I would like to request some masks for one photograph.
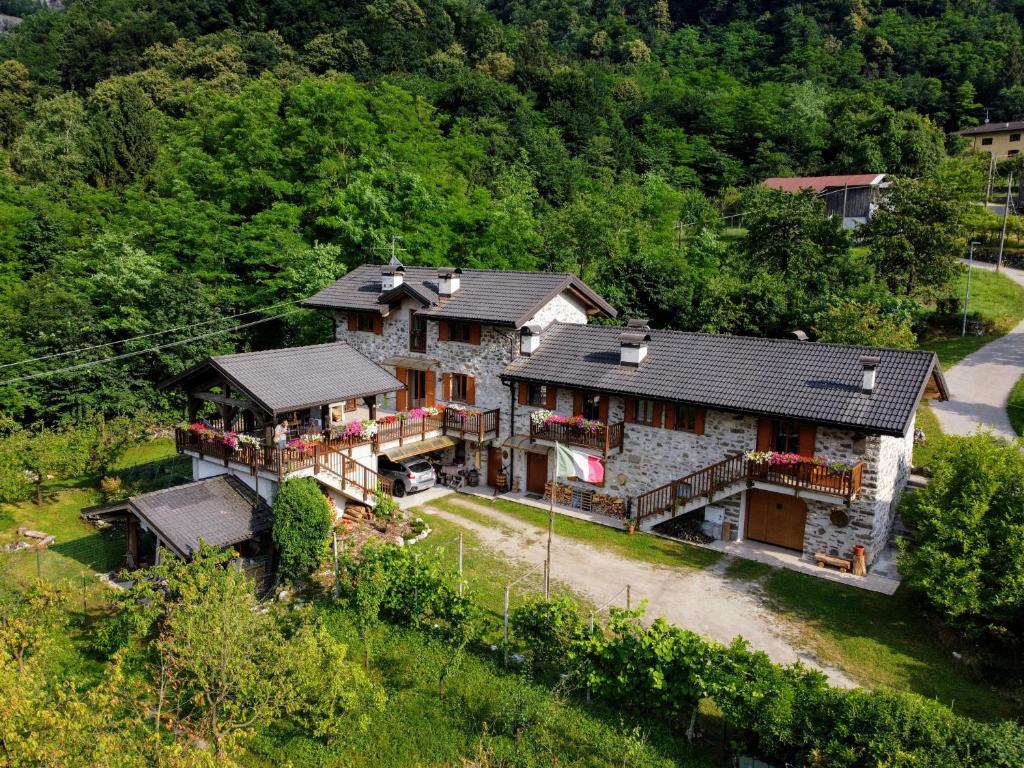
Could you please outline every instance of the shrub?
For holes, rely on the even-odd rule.
[[[333,523],[332,514],[327,501],[314,480],[310,478],[294,478],[283,483],[274,503],[272,537],[280,552],[280,575],[287,580],[298,580],[306,578],[324,562],[328,552],[329,538]]]
[[[529,601],[512,612],[510,623],[514,637],[521,639],[536,671],[545,676],[552,676],[572,665],[573,661],[579,657],[582,643],[587,638],[587,630],[575,601],[567,596],[550,600],[537,599]]]
[[[949,437],[932,463],[932,477],[928,485],[916,493],[903,510],[904,519],[914,530],[914,547],[903,544],[898,567],[910,586],[919,592],[946,620],[973,634],[988,630],[1001,637],[1018,640],[1024,632],[1024,454],[1018,445],[986,433],[967,437]]]

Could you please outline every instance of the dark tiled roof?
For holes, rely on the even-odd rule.
[[[988,123],[976,126],[970,127],[959,132],[962,135],[984,134],[1013,131],[1024,130],[1024,121],[1011,121],[1013,122],[992,123]]]
[[[404,386],[394,376],[345,342],[333,342],[318,345],[217,356],[165,383],[166,387],[194,377],[209,365],[220,371],[269,412],[278,413],[400,390]]]
[[[584,303],[613,318],[617,311],[576,277],[567,273],[488,270],[463,270],[458,291],[448,299],[440,300],[438,296],[438,267],[406,267],[404,281],[420,299],[429,300],[431,307],[421,313],[429,317],[475,321],[519,327],[525,323],[550,299],[566,290],[574,291]],[[304,302],[307,307],[368,311],[386,314],[388,305],[379,301],[381,293],[381,267],[376,265],[362,265]]]
[[[130,498],[130,506],[138,515],[163,541],[172,550],[182,557],[187,557],[198,550],[200,539],[210,546],[225,547],[253,538],[271,527],[271,513],[266,503],[241,481],[231,475],[223,475],[136,496]]]
[[[505,371],[507,377],[681,402],[729,411],[761,414],[849,427],[888,434],[903,434],[933,370],[938,371],[937,357],[929,352],[834,345],[809,342],[653,330],[646,357],[637,369],[619,364],[621,327],[554,324],[545,335],[537,353],[514,360]],[[862,354],[880,357],[874,393],[861,393]]]

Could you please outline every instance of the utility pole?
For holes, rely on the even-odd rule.
[[[985,203],[986,209],[990,200],[995,164],[995,154],[990,152],[990,160],[988,172],[988,178],[985,199]]]
[[[555,450],[556,460],[556,470],[551,485],[549,513],[547,547],[544,577],[544,596],[546,600],[550,597],[551,560],[554,518],[554,501],[557,485],[558,470],[557,472],[558,443],[556,442]]]
[[[997,273],[1001,270],[1005,242],[1007,223],[1011,199],[1013,180],[1013,172],[1011,171],[1009,175],[1006,198],[1005,201],[1001,235],[996,271]]]
[[[970,246],[968,272],[966,284],[966,291],[962,324],[962,337],[966,335],[966,331],[972,274],[973,264],[973,256],[975,248],[977,244],[975,241],[971,241]]]

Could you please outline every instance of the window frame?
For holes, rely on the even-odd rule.
[[[981,140],[981,145],[984,146],[991,146],[993,143],[993,138],[991,137],[983,137]]]
[[[1021,132],[1016,133],[1011,133],[1009,137],[1010,142],[1021,142]]]
[[[407,408],[421,407],[427,404],[427,379],[428,371],[417,369],[407,369],[407,380],[406,384],[408,396]],[[422,379],[422,390],[419,389],[419,384]],[[419,397],[413,395],[418,393]]]
[[[376,331],[374,318],[371,313],[363,312],[358,312],[356,315],[356,326],[355,330],[358,332],[364,332],[375,333]]]
[[[780,419],[775,419],[772,423],[772,450],[781,453],[800,454],[800,437],[801,431],[799,422]]]
[[[527,405],[534,407],[547,408],[548,384],[531,382],[527,386]]]
[[[608,396],[603,393],[590,390],[581,390],[581,414],[585,419],[593,421],[600,421],[602,408],[601,405],[601,399]]]
[[[471,343],[472,335],[472,324],[464,321],[449,321],[448,326],[448,340],[459,343]]]
[[[635,398],[634,403],[634,423],[644,426],[656,427],[657,401],[649,398]]]
[[[464,373],[451,373],[449,376],[449,384],[448,401],[466,404],[470,404],[469,395],[469,375]]]
[[[700,408],[682,403],[676,403],[674,406],[674,423],[673,430],[678,431],[698,434],[699,416]]]

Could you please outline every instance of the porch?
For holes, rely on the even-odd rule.
[[[613,450],[617,449],[621,453],[623,449],[625,424],[621,422],[607,424],[597,421],[586,421],[572,417],[568,417],[563,421],[545,421],[539,423],[531,420],[529,436],[531,441],[549,444],[557,443],[600,451],[606,456]]]

